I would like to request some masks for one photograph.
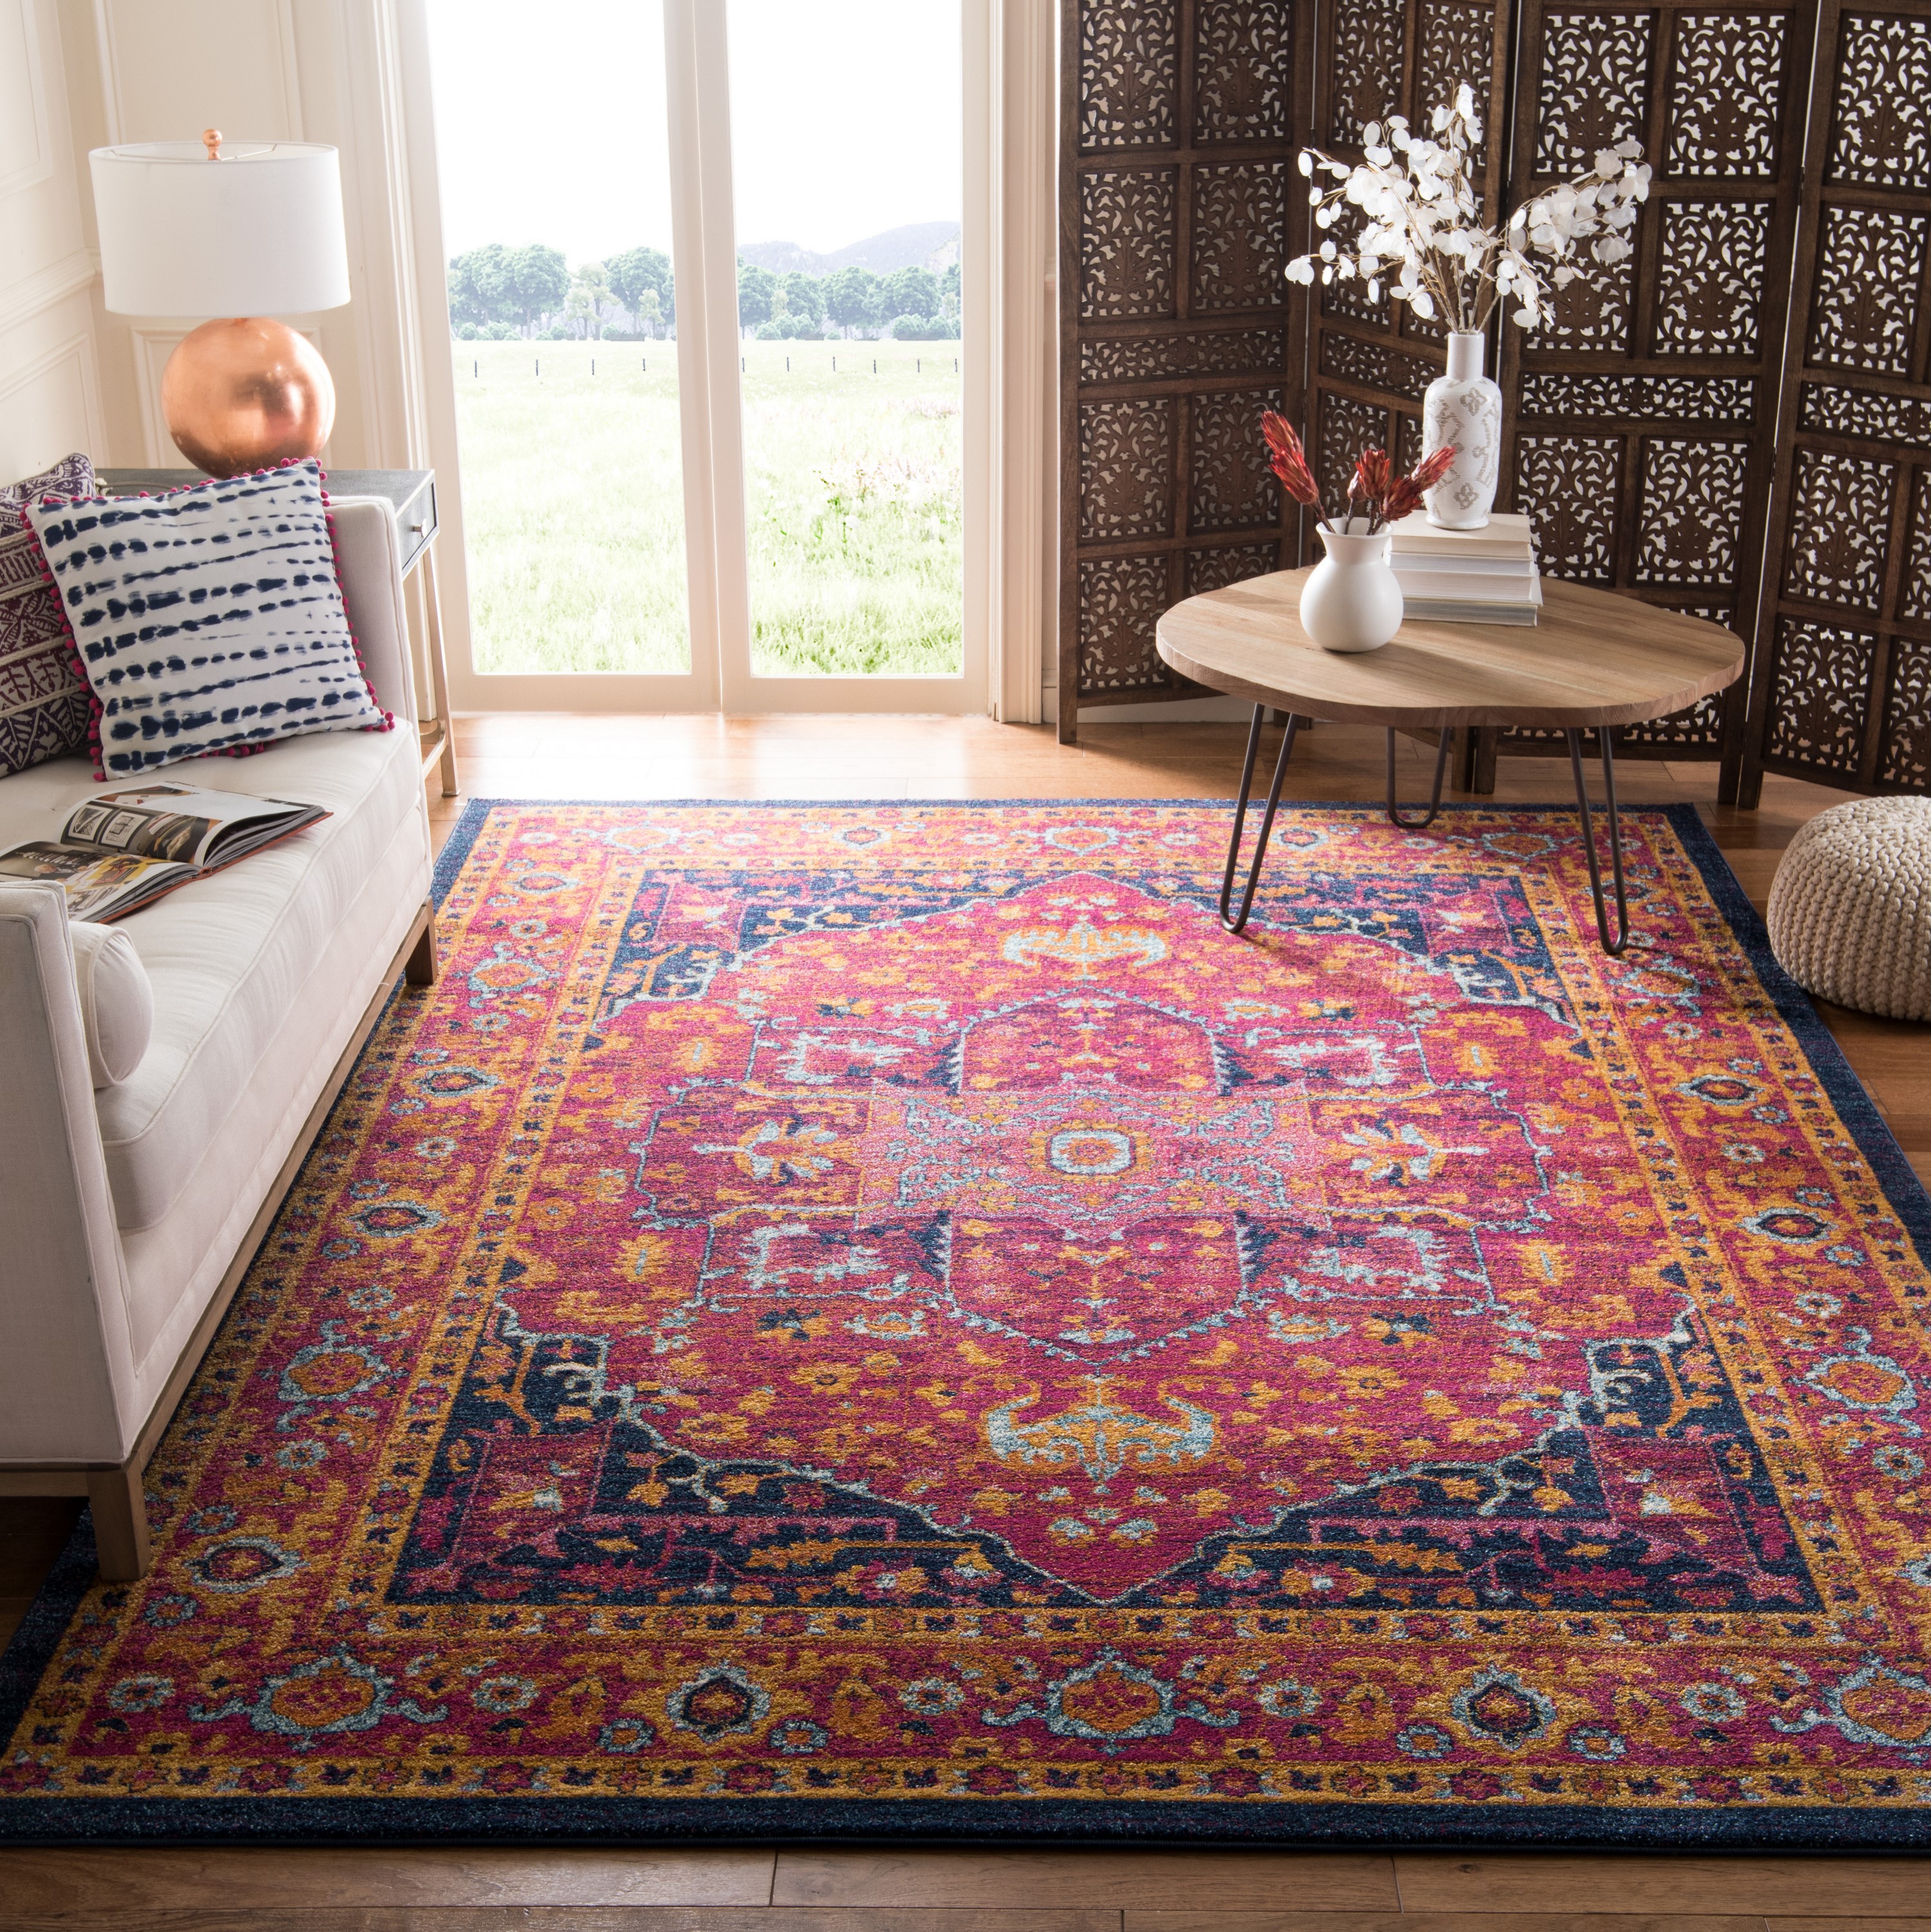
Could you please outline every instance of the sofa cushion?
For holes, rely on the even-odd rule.
[[[319,802],[334,815],[281,844],[179,890],[120,922],[148,974],[155,1003],[152,1040],[132,1078],[97,1094],[96,1102],[118,1224],[126,1232],[154,1226],[178,1196],[270,1042],[331,934],[409,814],[419,814],[420,772],[414,732],[331,734],[293,739],[239,764],[215,758],[196,763],[194,782],[206,787]],[[66,812],[94,788],[88,764],[72,758],[41,765],[0,783],[0,847],[28,838],[55,836]]]
[[[238,478],[191,484],[156,497],[49,499],[26,507],[93,696],[100,770],[118,777],[220,750],[238,755],[300,734],[388,730],[393,719],[376,703],[359,661],[338,579],[319,465],[312,460]]]
[[[36,476],[0,488],[0,776],[86,747],[91,719],[91,695],[76,666],[71,642],[46,578],[38,542],[26,526],[25,505],[49,494],[65,496],[91,494],[95,484],[90,459],[78,452]]]
[[[75,920],[69,927],[76,983],[88,1052],[91,1085],[96,1090],[123,1083],[136,1071],[151,1040],[154,1016],[152,985],[128,934],[117,926]]]

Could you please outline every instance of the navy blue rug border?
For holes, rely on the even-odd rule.
[[[58,1846],[151,1844],[278,1845],[514,1843],[794,1843],[1116,1845],[1150,1848],[1386,1846],[1475,1851],[1500,1849],[1796,1854],[1931,1850],[1931,1810],[1745,1806],[1720,1810],[1531,1805],[1513,1816],[1489,1806],[1359,1804],[1333,1798],[1262,1807],[1243,1802],[944,1801],[555,1799],[144,1800],[0,1798],[0,1844]],[[1627,808],[1625,813],[1666,818],[1874,1174],[1921,1257],[1931,1266],[1931,1198],[1807,995],[1776,962],[1765,927],[1695,805]],[[0,1743],[9,1743],[66,1629],[95,1579],[91,1516],[86,1510],[0,1661]],[[639,808],[883,806],[907,809],[1066,806],[1111,809],[1228,806],[1225,799],[906,800],[472,800],[436,860],[433,893],[441,904],[494,807],[562,805]],[[1444,804],[1443,813],[1573,811],[1573,805]],[[1282,800],[1283,809],[1379,811],[1370,803]]]
[[[1684,804],[1663,808],[1751,963],[1764,991],[1805,1052],[1811,1068],[1873,1170],[1888,1202],[1927,1268],[1931,1267],[1931,1196],[1808,995],[1775,960],[1765,922],[1744,892],[1695,806]]]

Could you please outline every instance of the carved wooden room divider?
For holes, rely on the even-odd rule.
[[[1753,715],[1740,802],[1754,806],[1764,770],[1790,773],[1855,791],[1931,790],[1931,6],[1924,0],[1886,0],[1881,13],[1824,0],[1819,29],[1820,84],[1812,113],[1792,320],[1786,353],[1768,563],[1756,638]]]
[[[1486,97],[1481,186],[1488,206],[1518,203],[1627,131],[1640,138],[1655,176],[1627,262],[1572,284],[1537,334],[1496,328],[1507,417],[1501,504],[1534,515],[1545,572],[1710,617],[1756,640],[1753,681],[1678,717],[1618,732],[1626,754],[1723,762],[1723,794],[1753,799],[1763,769],[1801,773],[1853,790],[1926,790],[1931,767],[1931,0],[1885,0],[1876,12],[1818,0],[1066,0],[1063,572],[1061,736],[1070,736],[1079,705],[1187,694],[1153,652],[1158,612],[1183,595],[1305,558],[1309,542],[1261,466],[1257,420],[1264,398],[1303,422],[1323,486],[1333,492],[1366,443],[1416,456],[1422,391],[1441,365],[1441,328],[1341,282],[1303,297],[1250,272],[1299,253],[1312,238],[1293,158],[1303,144],[1355,158],[1366,124],[1400,110],[1417,122],[1461,80]],[[1483,733],[1463,778],[1488,789],[1495,755],[1561,752],[1559,734]],[[1247,68],[1271,48],[1293,63]]]
[[[1519,58],[1510,176],[1510,205],[1589,165],[1598,148],[1633,134],[1655,172],[1628,258],[1608,272],[1597,267],[1558,296],[1552,321],[1531,335],[1506,327],[1500,376],[1506,398],[1503,503],[1532,515],[1545,574],[1603,586],[1707,617],[1750,636],[1756,620],[1811,62],[1813,4],[1731,8],[1684,0],[1636,7],[1598,0],[1518,0]],[[1620,754],[1741,763],[1746,685],[1740,680],[1724,699],[1615,734]],[[1511,754],[1567,754],[1562,733],[1485,734],[1477,784],[1490,788],[1497,741]]]
[[[1154,650],[1155,620],[1178,599],[1296,561],[1298,518],[1268,470],[1258,428],[1264,407],[1301,414],[1304,330],[1283,275],[1306,222],[1289,225],[1295,205],[1306,211],[1295,159],[1307,136],[1310,0],[1065,0],[1062,52],[1061,300],[1062,556],[1059,694],[1060,736],[1072,740],[1080,703],[1132,704],[1198,694],[1162,664]]]

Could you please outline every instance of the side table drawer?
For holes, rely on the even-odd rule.
[[[433,475],[425,477],[419,488],[406,499],[398,509],[398,524],[402,548],[401,567],[405,576],[412,569],[436,534],[438,527]]]

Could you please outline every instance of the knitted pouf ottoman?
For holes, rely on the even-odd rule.
[[[1907,1020],[1931,1020],[1931,798],[1884,797],[1858,800],[1823,811],[1799,829],[1779,866],[1770,895],[1767,922],[1772,950],[1786,971],[1813,995],[1867,1013]]]

